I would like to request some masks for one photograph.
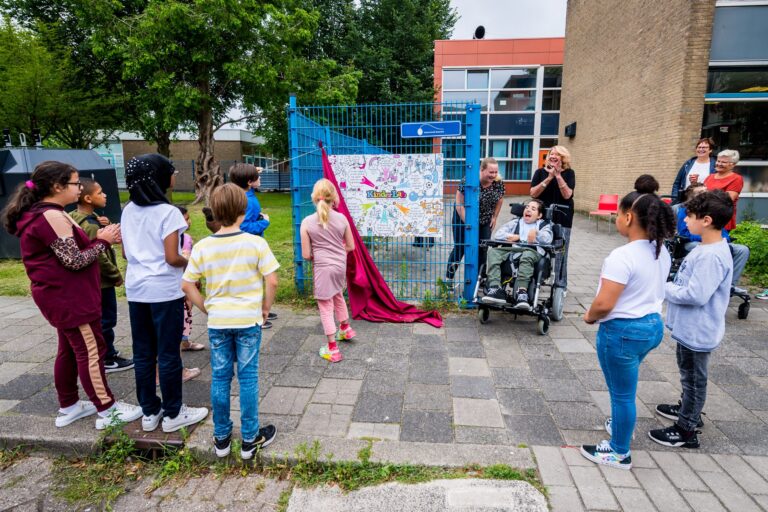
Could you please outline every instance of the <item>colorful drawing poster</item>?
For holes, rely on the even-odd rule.
[[[377,155],[331,155],[329,158],[346,203],[361,236],[406,236],[441,237],[443,229],[443,155],[431,154]]]

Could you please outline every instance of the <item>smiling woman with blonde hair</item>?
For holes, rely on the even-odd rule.
[[[532,178],[530,193],[532,197],[541,200],[548,209],[553,203],[567,207],[567,211],[554,213],[552,221],[561,225],[565,246],[564,252],[557,255],[556,260],[556,266],[559,270],[556,278],[555,287],[567,288],[567,259],[570,236],[574,213],[574,203],[573,196],[575,185],[575,174],[571,166],[571,156],[566,147],[557,145],[551,148],[548,154],[545,167],[536,170]]]

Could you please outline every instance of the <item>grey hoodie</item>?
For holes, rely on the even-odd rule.
[[[665,297],[668,302],[666,325],[672,332],[672,338],[690,350],[700,352],[709,352],[717,348],[723,337],[725,329],[725,316],[730,297],[731,280],[733,269],[733,260],[726,240],[711,244],[701,244],[694,248],[685,258],[673,282],[667,282],[665,286]]]
[[[551,223],[547,222],[542,219],[536,220],[536,229],[538,230],[535,243],[544,245],[551,244],[553,239],[553,235]],[[522,220],[522,218],[518,219],[516,218],[501,226],[492,236],[492,240],[499,241],[506,241],[509,235],[516,234],[518,222]],[[538,247],[536,249],[539,254],[543,255],[546,253],[542,248]]]

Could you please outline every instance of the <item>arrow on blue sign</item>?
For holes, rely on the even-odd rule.
[[[461,121],[441,121],[439,122],[428,122],[406,123],[401,123],[401,138],[442,137],[461,136]]]

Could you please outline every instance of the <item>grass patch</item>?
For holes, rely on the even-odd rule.
[[[291,487],[282,492],[277,503],[279,512],[286,510],[293,486],[310,487],[325,485],[335,485],[347,492],[366,487],[392,482],[414,484],[440,479],[476,478],[526,481],[546,495],[546,491],[533,469],[523,470],[500,464],[485,467],[474,465],[456,468],[372,462],[373,441],[369,441],[358,453],[356,461],[333,461],[333,454],[322,455],[320,442],[316,440],[311,445],[301,444],[294,451],[294,464],[289,464],[287,456],[266,458],[257,456],[254,461],[243,461],[238,457],[239,449],[234,450],[230,459],[212,463],[201,461],[187,448],[169,449],[157,459],[149,459],[136,452],[134,443],[120,427],[111,427],[101,439],[101,453],[74,461],[59,459],[54,466],[55,493],[77,509],[92,507],[110,510],[115,501],[139,480],[153,479],[146,492],[150,493],[174,480],[183,481],[189,478],[213,475],[217,478],[239,478],[254,474],[273,479],[291,481]]]
[[[279,304],[290,304],[298,306],[315,305],[310,297],[298,296],[294,281],[293,246],[291,199],[290,194],[273,192],[257,194],[263,210],[270,216],[270,225],[265,233],[265,237],[281,266],[278,271],[279,279],[277,298]],[[0,296],[30,296],[29,282],[21,260],[7,259],[0,261]],[[203,204],[193,205],[194,193],[176,191],[173,195],[173,203],[188,207],[191,225],[189,232],[196,242],[209,235],[202,212]],[[120,256],[118,247],[118,265],[125,276],[126,261]],[[128,193],[123,190],[120,194],[121,205],[128,201]],[[117,289],[118,297],[125,297],[124,286]]]
[[[27,455],[22,446],[17,447],[12,449],[0,449],[0,471],[3,471],[16,463],[26,457]]]

